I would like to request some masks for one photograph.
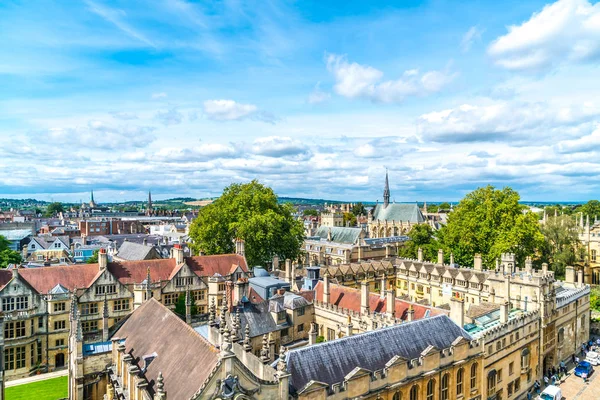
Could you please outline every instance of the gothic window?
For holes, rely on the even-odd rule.
[[[426,400],[433,400],[434,396],[435,388],[435,381],[432,379],[431,379],[428,381],[427,388]]]
[[[441,382],[441,400],[448,400],[449,398],[449,374],[447,373],[443,375]]]
[[[495,392],[496,384],[496,372],[497,371],[493,370],[488,374],[487,381],[488,397],[492,396]]]
[[[524,369],[528,368],[530,364],[530,350],[527,348],[526,348],[522,350],[521,355],[521,368]]]
[[[477,386],[477,382],[476,384],[477,378],[477,368],[478,364],[476,363],[475,363],[471,366],[470,385],[471,390],[475,389]]]
[[[393,396],[392,400],[401,400],[401,394],[400,392],[396,392]]]
[[[419,398],[418,393],[419,389],[417,385],[413,385],[410,391],[410,400],[419,400]]]
[[[464,369],[462,368],[460,368],[457,372],[456,384],[457,390],[456,392],[457,396],[463,394],[463,385],[464,373]]]

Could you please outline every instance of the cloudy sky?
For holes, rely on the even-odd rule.
[[[346,200],[381,200],[385,168],[389,169],[392,196],[396,201],[456,200],[480,185],[512,186],[527,200],[584,200],[600,197],[600,14],[600,4],[585,0],[474,2],[463,1],[393,2],[253,1],[187,2],[183,0],[131,1],[1,1],[0,12],[0,197],[31,197],[59,200],[80,200],[93,188],[98,201],[138,199],[149,189],[159,198],[181,196],[204,197],[218,195],[227,184],[257,178],[281,195]]]

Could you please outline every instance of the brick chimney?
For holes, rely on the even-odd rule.
[[[394,318],[395,316],[395,290],[393,289],[385,292],[386,298],[386,316],[390,318]]]
[[[368,314],[369,312],[369,283],[366,281],[362,281],[361,284],[361,314]]]
[[[184,252],[182,247],[181,244],[175,244],[173,247],[173,258],[175,259],[176,265],[181,265],[184,261]]]
[[[106,269],[108,264],[108,257],[105,248],[101,248],[98,254],[98,258],[99,270],[102,271]]]
[[[477,253],[479,254],[475,254],[474,259],[474,270],[481,271],[482,271],[482,259],[481,254]]]

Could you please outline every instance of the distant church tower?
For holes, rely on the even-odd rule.
[[[90,208],[95,208],[96,206],[96,202],[95,204],[93,191],[92,189],[91,193]]]
[[[386,169],[385,185],[383,194],[383,198],[384,202],[383,206],[384,210],[389,205],[390,197],[390,190],[389,188],[388,173]]]
[[[151,193],[149,190],[148,197],[148,202],[147,206],[146,215],[151,216],[153,212],[152,204]]]

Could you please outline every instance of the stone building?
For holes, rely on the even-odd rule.
[[[83,344],[106,342],[107,332],[147,299],[155,298],[169,308],[174,308],[178,298],[188,292],[199,314],[207,314],[209,296],[220,302],[226,295],[226,282],[248,277],[249,273],[243,251],[243,245],[238,246],[240,254],[209,256],[184,257],[182,247],[175,244],[171,259],[165,259],[123,262],[110,262],[103,248],[99,254],[99,264],[84,264],[65,267],[17,268],[10,270],[0,270],[0,299],[4,316],[3,338],[5,345],[4,359],[6,380],[27,376],[38,371],[50,371],[65,367],[68,362],[68,347],[70,323],[69,309],[77,307]],[[221,281],[213,286],[209,285],[209,277]]]
[[[587,284],[600,284],[600,223],[595,221],[590,227],[589,216],[585,218],[587,222],[583,223],[583,216],[582,214],[579,226],[580,231],[579,235],[579,239],[585,249],[587,257],[585,270],[584,271],[584,279]]]
[[[371,209],[368,215],[368,230],[370,238],[379,238],[406,235],[414,225],[421,224],[429,224],[435,228],[434,222],[426,219],[416,203],[412,204],[390,203],[390,199],[391,195],[389,187],[388,175],[386,171],[385,185],[383,195],[383,203],[377,202],[375,206]]]
[[[375,260],[397,256],[399,247],[403,245],[409,238],[406,236],[399,236],[380,238],[375,239],[367,237],[367,233],[363,228],[351,227],[327,227],[321,226],[316,230],[315,234],[306,238],[304,242],[304,250],[308,259],[308,264],[325,266],[342,264],[356,262],[363,260]]]

